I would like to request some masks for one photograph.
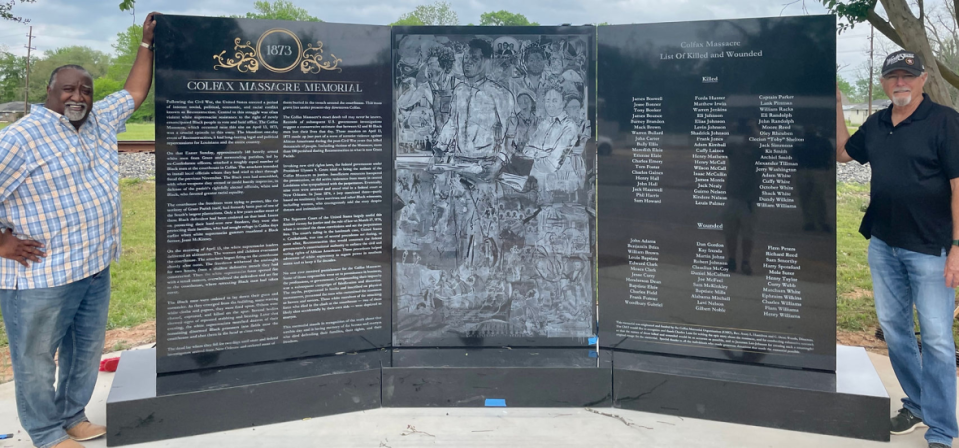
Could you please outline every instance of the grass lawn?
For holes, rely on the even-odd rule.
[[[156,256],[155,245],[155,192],[154,183],[128,179],[123,179],[120,186],[123,204],[122,252],[121,261],[112,263],[111,268],[111,283],[112,289],[108,323],[108,329],[132,326],[155,319],[156,282],[155,277]],[[6,333],[0,324],[0,347],[5,347],[7,343]]]
[[[118,135],[119,140],[155,140],[155,123],[129,123],[125,126],[127,127],[127,132]],[[2,122],[0,125],[0,129],[2,129],[11,123]]]
[[[155,123],[127,123],[126,126],[127,131],[118,135],[118,140],[155,140]]]
[[[855,331],[863,331],[875,328],[878,324],[872,298],[872,283],[866,257],[868,242],[858,232],[859,225],[869,200],[869,186],[851,183],[839,183],[837,188],[837,327],[842,330]]]

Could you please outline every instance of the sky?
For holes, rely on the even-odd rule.
[[[523,14],[530,20],[545,25],[570,23],[574,25],[607,22],[611,24],[645,23],[823,14],[827,12],[818,0],[669,0],[524,0],[449,0],[462,24],[479,23],[481,13],[502,10]],[[17,4],[12,12],[30,19],[34,34],[33,46],[40,52],[71,45],[83,45],[112,54],[117,34],[135,21],[141,25],[148,11],[156,11],[171,14],[207,16],[241,15],[253,9],[254,0],[137,0],[136,16],[118,9],[119,0],[37,0],[36,4]],[[371,24],[389,24],[421,4],[430,4],[433,0],[293,0],[296,4],[307,9],[310,14],[328,22]],[[858,70],[868,59],[869,25],[860,25],[837,38],[837,62],[840,66],[840,74],[851,80],[855,78]],[[3,20],[0,24],[0,49],[21,55],[26,55],[28,26]]]

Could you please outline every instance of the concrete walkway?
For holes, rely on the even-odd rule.
[[[793,447],[926,447],[922,430],[903,436],[894,436],[890,444],[677,417],[608,408],[590,409],[520,408],[424,408],[398,409],[394,408],[360,412],[136,445],[144,448],[161,447],[196,448],[217,447],[429,447],[434,446],[457,447]],[[17,419],[13,383],[0,385],[0,433],[15,433],[13,440],[0,440],[0,447],[31,447],[30,439],[20,427]],[[903,394],[893,374],[888,358],[869,353],[891,397],[891,413],[899,408]],[[95,422],[104,422],[106,401],[113,377],[113,373],[101,373],[94,396],[88,408],[88,416]],[[84,443],[86,447],[101,448],[107,446],[104,439]]]

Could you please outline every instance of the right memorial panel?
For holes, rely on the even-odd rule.
[[[740,362],[835,371],[836,280],[835,215],[835,19],[832,15],[598,27],[598,212],[600,343],[607,348],[713,358]]]

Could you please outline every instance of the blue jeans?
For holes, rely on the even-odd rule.
[[[952,332],[955,291],[945,285],[944,271],[946,256],[945,249],[939,257],[892,247],[873,236],[869,246],[868,260],[871,271],[877,313],[888,347],[892,367],[906,395],[902,405],[930,426],[925,437],[929,443],[936,442],[951,446],[953,438],[957,437],[956,398],[957,386],[955,345]],[[913,312],[914,304],[918,313],[923,351],[921,356],[915,339]]]
[[[48,448],[69,438],[65,430],[87,420],[84,410],[91,397],[96,383],[100,358],[103,350],[110,295],[110,276],[109,268],[88,278],[58,287],[21,290],[0,290],[0,305],[9,341],[14,374],[16,401],[20,422],[38,448]],[[58,349],[60,374],[54,390],[56,367],[54,356]]]

